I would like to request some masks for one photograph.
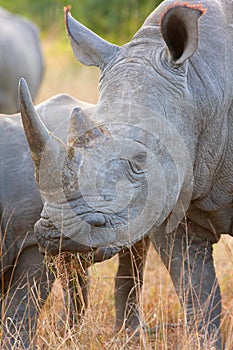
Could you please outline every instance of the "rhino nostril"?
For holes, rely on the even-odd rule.
[[[112,201],[116,198],[115,197],[114,195],[110,195],[106,194],[102,196],[105,201]]]
[[[100,213],[94,213],[96,214],[91,214],[86,218],[86,222],[91,225],[94,226],[98,227],[103,226],[106,224],[106,220],[104,215]]]

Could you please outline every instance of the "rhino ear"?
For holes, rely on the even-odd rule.
[[[65,21],[68,37],[70,41],[74,54],[78,61],[88,66],[96,66],[103,69],[111,59],[121,48],[106,41],[97,35],[86,27],[81,24],[72,17],[70,13],[70,6],[64,8]]]
[[[198,39],[199,33],[198,22],[201,15],[206,11],[199,5],[175,5],[167,10],[162,17],[161,22],[161,30],[164,40],[166,44],[166,54],[169,62],[173,64],[179,65],[183,64],[186,60],[192,56],[196,50],[198,46]]]

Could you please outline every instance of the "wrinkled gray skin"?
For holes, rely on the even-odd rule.
[[[1,292],[5,302],[3,325],[2,345],[0,349],[12,349],[18,345],[26,349],[34,334],[38,312],[38,303],[42,306],[50,290],[54,277],[44,265],[43,257],[39,251],[36,237],[33,231],[35,222],[39,219],[43,204],[34,179],[34,168],[27,142],[23,129],[20,115],[0,115],[0,208],[1,258],[0,262],[1,272]],[[93,108],[92,105],[79,101],[67,95],[58,95],[44,102],[36,107],[47,127],[65,142],[67,138],[70,112],[74,107]],[[135,265],[131,261],[131,256],[128,250],[120,254],[119,263],[119,275],[129,276],[128,280],[116,279],[117,288],[121,289],[116,295],[116,302],[121,308],[125,309],[127,298],[132,288],[133,280],[131,271]],[[136,266],[141,267],[145,260],[143,246],[140,241],[133,249]],[[111,249],[105,250],[97,249],[94,254],[94,262],[99,262],[109,258],[118,251]],[[81,287],[85,304],[87,304],[87,286],[88,280],[79,276],[79,282]],[[80,314],[83,307],[80,303],[79,294],[75,296],[74,285],[71,280],[70,296],[77,297],[75,304]],[[40,288],[40,300],[34,301],[33,294],[37,295],[37,288]],[[132,295],[129,299],[135,304],[137,296]],[[135,311],[138,319],[138,311],[136,307]],[[83,263],[84,267],[88,267],[87,263]]]
[[[32,108],[24,82],[20,83],[21,111],[25,130],[36,169],[38,186],[45,202],[41,218],[34,227],[39,243],[50,252],[57,253],[61,233],[63,238],[63,248],[68,250],[75,246],[76,251],[84,251],[94,247],[113,245],[118,246],[130,245],[142,238],[150,235],[154,245],[169,272],[185,312],[189,332],[199,335],[203,349],[212,346],[222,350],[220,326],[221,298],[213,262],[212,247],[219,239],[221,234],[233,234],[232,189],[233,77],[233,1],[223,0],[177,2],[169,0],[163,2],[146,20],[131,42],[121,47],[106,42],[73,19],[66,10],[66,20],[68,35],[77,59],[85,64],[98,66],[101,70],[100,95],[97,108],[90,122],[86,116],[86,122],[93,131],[80,136],[80,116],[75,109],[71,118],[68,145],[64,144],[50,135]],[[55,171],[58,175],[55,180],[50,174]]]
[[[0,38],[0,107],[0,113],[15,113],[19,111],[18,102],[18,92],[17,90],[19,78],[23,76],[27,79],[33,98],[35,97],[41,82],[43,74],[44,64],[39,40],[38,31],[34,24],[19,16],[11,13],[0,7],[0,21],[1,25]]]

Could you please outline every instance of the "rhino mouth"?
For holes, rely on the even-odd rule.
[[[61,252],[90,252],[92,249],[89,247],[81,244],[64,235],[58,230],[57,231],[55,227],[51,227],[48,231],[44,231],[44,228],[42,223],[42,219],[40,219],[37,223],[35,227],[35,232],[41,253],[45,253],[45,252],[50,255],[56,255],[60,253]]]
[[[59,231],[54,228],[50,228],[49,232],[44,232],[43,221],[41,218],[35,225],[36,229],[35,230],[40,252],[44,255],[46,254],[54,256],[64,252],[75,253],[91,253],[92,257],[92,263],[101,262],[107,260],[111,258],[125,249],[121,247],[105,247],[91,248],[87,246],[81,244],[75,241],[64,235]],[[93,222],[97,218],[92,218]]]
[[[90,246],[79,243],[77,237],[82,229],[82,225],[79,226],[76,221],[77,217],[69,218],[69,220],[62,218],[65,221],[63,230],[58,229],[54,224],[50,217],[45,214],[45,211],[38,222],[35,225],[34,230],[39,246],[40,252],[43,254],[56,255],[62,252],[70,252],[74,253],[91,252],[98,250],[100,255],[95,257],[97,261],[102,261],[101,257],[105,256],[104,260],[110,258],[118,252],[122,250],[122,246],[106,247],[100,247]],[[127,220],[122,217],[121,219],[115,215],[110,213],[106,214],[99,212],[89,212],[79,216],[79,222],[89,225],[92,229],[93,227],[100,228],[111,228],[114,226],[121,226],[126,224]]]
[[[86,252],[103,246],[103,244],[94,245],[94,243],[89,245],[88,243],[92,243],[90,239],[86,245],[81,241],[80,243],[80,237],[84,236],[88,237],[90,231],[97,229],[101,231],[105,231],[111,229],[123,228],[127,226],[129,217],[128,216],[128,208],[124,208],[121,212],[114,213],[110,210],[97,210],[97,211],[90,207],[85,207],[81,204],[74,203],[69,201],[68,204],[59,205],[52,203],[46,203],[42,212],[40,220],[35,225],[34,229],[41,251],[45,250],[50,254],[55,254],[66,251],[73,252]]]

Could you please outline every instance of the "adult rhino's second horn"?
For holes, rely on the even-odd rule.
[[[69,130],[67,143],[71,146],[76,147],[84,147],[87,145],[91,146],[92,143],[101,139],[105,140],[109,136],[109,132],[108,132],[101,126],[96,125],[96,123],[91,119],[87,113],[83,111],[80,107],[75,107],[72,112],[69,123]]]

